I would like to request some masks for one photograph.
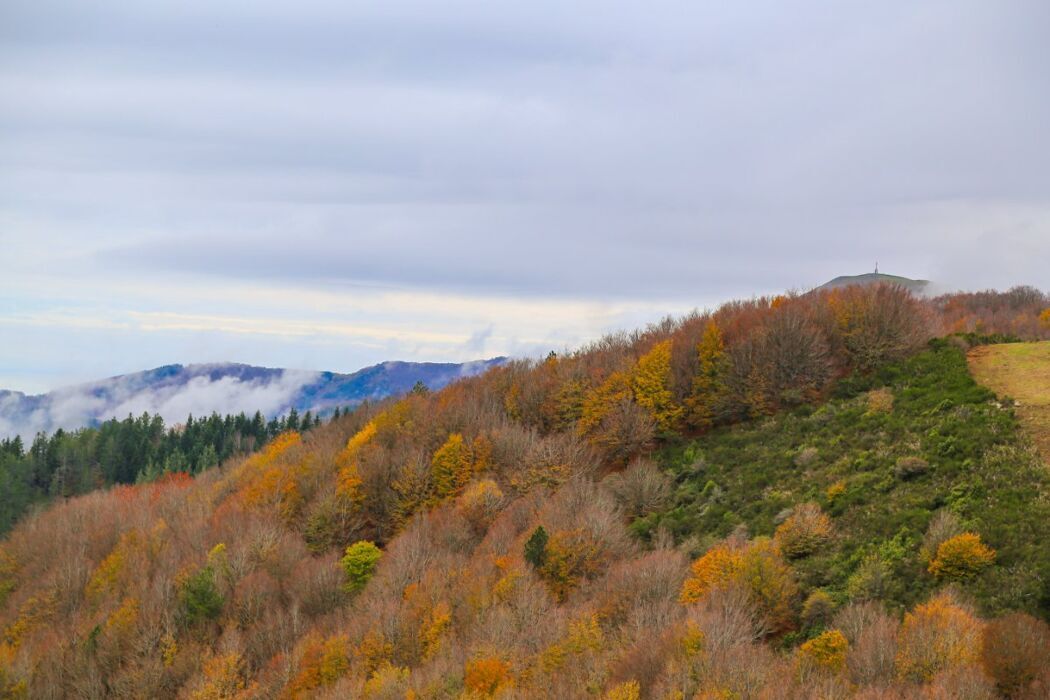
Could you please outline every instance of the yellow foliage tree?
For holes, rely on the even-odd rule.
[[[239,654],[235,653],[211,656],[204,661],[203,668],[203,681],[201,685],[192,695],[193,700],[246,700],[256,695],[256,688],[254,683],[250,685],[246,682],[244,664]]]
[[[587,393],[584,399],[579,420],[577,424],[577,432],[581,435],[589,435],[596,431],[613,408],[625,400],[629,400],[633,397],[632,384],[629,373],[618,371],[612,373],[599,386]]]
[[[460,433],[451,433],[445,443],[434,453],[431,462],[431,471],[436,497],[440,500],[456,494],[470,481],[473,471],[471,452]]]
[[[1046,308],[1040,313],[1039,318],[1040,323],[1045,329],[1050,329],[1050,308]]]
[[[105,629],[107,633],[118,637],[122,637],[128,634],[134,627],[138,621],[139,607],[139,603],[137,599],[133,597],[127,597],[117,609],[108,616],[105,625]]]
[[[728,371],[728,361],[722,331],[715,321],[710,321],[707,325],[701,340],[697,345],[698,363],[697,373],[693,378],[691,394],[686,401],[687,419],[690,426],[696,429],[705,430],[713,426],[728,397],[728,387],[726,379]]]
[[[895,663],[898,675],[904,679],[922,682],[929,681],[940,672],[951,668],[975,663],[979,659],[981,645],[982,623],[955,601],[951,594],[942,592],[926,603],[918,606],[911,612],[906,614],[898,634],[898,648]]]
[[[558,602],[563,602],[583,579],[593,577],[599,572],[602,563],[598,546],[580,529],[570,531],[560,531],[551,536],[546,547],[546,558],[539,572],[552,594]]]
[[[849,644],[844,634],[838,630],[829,630],[802,644],[799,648],[796,656],[799,667],[801,671],[815,670],[835,672],[842,671],[845,667]]]
[[[17,649],[28,634],[53,618],[57,611],[58,598],[54,590],[49,590],[29,598],[22,603],[19,609],[17,618],[5,629],[3,635],[0,639],[0,645],[5,645],[11,649]]]
[[[471,484],[460,497],[458,504],[458,510],[477,532],[483,532],[498,514],[503,502],[504,495],[494,480],[486,479]]]
[[[675,402],[672,387],[671,363],[672,341],[669,339],[658,343],[640,358],[633,372],[632,380],[635,402],[649,412],[661,432],[670,433],[676,430],[683,411],[682,407]]]
[[[372,628],[364,636],[362,640],[354,650],[354,655],[358,663],[364,668],[366,673],[370,674],[392,659],[394,646],[379,629]]]
[[[415,696],[408,687],[409,669],[396,666],[388,662],[373,671],[363,686],[363,692],[364,698],[391,698],[396,697],[412,700]]]
[[[370,443],[377,433],[376,421],[369,421],[364,427],[349,439],[347,445],[340,453],[337,458],[336,494],[343,504],[355,507],[360,506],[363,502],[364,496],[361,490],[362,480],[359,471],[358,454],[363,447]]]
[[[437,603],[424,620],[419,633],[419,638],[423,659],[430,659],[440,648],[442,637],[451,624],[451,609],[447,603],[442,601]]]
[[[138,531],[133,529],[123,533],[112,551],[99,564],[93,572],[85,588],[85,595],[91,602],[96,602],[102,598],[108,593],[116,590],[127,569],[129,559],[140,543],[140,537]]]
[[[953,581],[962,581],[972,578],[994,562],[996,552],[984,544],[978,534],[967,532],[947,539],[938,546],[935,557],[928,567],[929,572],[938,578]]]
[[[369,421],[366,425],[349,439],[345,448],[345,452],[352,456],[358,452],[361,448],[369,443],[376,436],[377,430],[377,425],[375,421]]]
[[[641,687],[637,680],[631,680],[616,685],[609,689],[604,700],[640,700],[641,694]]]

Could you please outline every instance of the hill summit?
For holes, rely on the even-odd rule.
[[[821,285],[816,289],[834,289],[854,285],[893,284],[899,285],[916,294],[922,295],[926,291],[930,284],[929,280],[916,279],[876,272],[857,275],[845,275],[839,276]]]

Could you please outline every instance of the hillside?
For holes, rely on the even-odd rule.
[[[1011,334],[1035,327],[1050,298],[1029,290],[925,301],[896,286],[875,285],[735,302],[537,362],[514,361],[436,392],[366,405],[306,433],[286,430],[255,455],[204,471],[72,498],[23,520],[0,545],[0,693],[33,697],[358,698],[937,698],[1046,697],[1049,664],[1050,569],[1046,549],[1050,484],[1011,411],[968,376],[964,351],[989,339],[976,334],[937,338],[943,329],[978,324],[985,333]]]
[[[20,435],[27,440],[40,431],[51,432],[59,428],[67,430],[96,425],[105,420],[147,413],[161,415],[169,425],[182,421],[189,415],[253,413],[259,411],[268,417],[281,416],[293,408],[300,412],[329,413],[335,408],[355,406],[365,400],[376,400],[407,392],[419,381],[431,389],[440,389],[456,379],[477,374],[503,362],[505,358],[463,363],[385,362],[348,374],[270,368],[234,363],[184,365],[176,364],[109,378],[36,395],[0,390],[0,438]]]
[[[842,288],[854,285],[890,284],[899,285],[916,294],[923,294],[931,283],[927,280],[921,280],[882,273],[868,273],[864,274],[848,276],[839,276],[821,285],[818,289],[831,289]]]

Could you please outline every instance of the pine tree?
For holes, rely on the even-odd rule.
[[[545,565],[547,552],[546,550],[549,536],[542,524],[535,529],[525,544],[524,549],[524,558],[533,568],[538,569]]]

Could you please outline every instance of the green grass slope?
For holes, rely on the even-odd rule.
[[[806,590],[823,589],[839,600],[876,597],[903,608],[922,600],[940,585],[929,573],[922,552],[923,538],[936,512],[949,511],[962,529],[976,532],[997,551],[996,565],[962,587],[986,614],[1020,608],[1047,615],[1050,605],[1050,476],[1021,432],[1013,410],[998,407],[992,392],[976,384],[968,372],[964,351],[943,339],[910,360],[888,367],[871,378],[846,380],[839,386],[839,397],[822,406],[714,432],[688,444],[666,451],[663,457],[677,484],[672,506],[633,524],[642,535],[666,528],[680,540],[696,538],[696,550],[744,525],[752,535],[770,535],[791,506],[814,500],[833,518],[835,535],[827,547],[797,564]]]

